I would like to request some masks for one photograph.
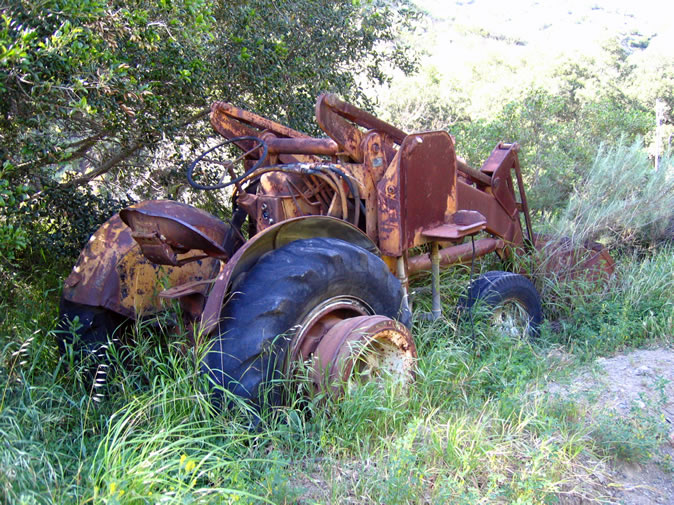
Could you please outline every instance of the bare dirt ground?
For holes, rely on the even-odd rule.
[[[601,460],[584,457],[580,480],[570,484],[569,494],[560,496],[561,503],[569,505],[596,503],[610,503],[630,505],[674,504],[674,351],[665,349],[636,351],[607,358],[598,358],[593,367],[570,379],[568,383],[550,383],[545,392],[578,403],[584,421],[600,449],[605,445],[607,457]]]

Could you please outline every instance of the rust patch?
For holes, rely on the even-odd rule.
[[[402,231],[403,225],[403,214],[401,206],[401,184],[400,163],[401,155],[399,150],[377,185],[378,197],[378,229],[379,245],[385,255],[396,257],[402,256],[403,251]]]
[[[536,247],[539,257],[539,268],[544,272],[552,273],[562,279],[581,279],[589,281],[606,280],[615,273],[615,262],[606,248],[596,242],[587,242],[583,244],[574,244],[569,238],[554,238],[543,235],[536,235]]]
[[[144,257],[138,244],[133,240],[130,228],[124,224],[119,215],[115,215],[100,227],[92,236],[80,256],[71,273],[64,283],[63,297],[70,301],[87,305],[104,307],[130,318],[134,318],[138,315],[156,312],[162,307],[158,295],[161,289],[199,279],[214,277],[219,269],[219,261],[211,258],[193,262],[181,267],[169,267],[152,264]],[[152,208],[153,202],[142,202],[133,207],[137,209]],[[180,259],[199,254],[195,251],[185,255]]]
[[[387,317],[376,315],[374,316],[361,316],[343,320],[332,326],[322,338],[315,351],[312,374],[313,382],[318,389],[337,397],[342,391],[343,386],[358,380],[372,380],[383,374],[389,374],[405,383],[414,379],[414,365],[417,354],[415,344],[410,332],[404,325]]]
[[[147,201],[141,206],[132,206],[120,211],[120,217],[133,231],[132,235],[140,245],[146,256],[154,262],[160,264],[179,266],[177,255],[192,250],[199,250],[208,256],[227,261],[232,253],[223,248],[230,227],[207,212],[182,203],[168,200]]]

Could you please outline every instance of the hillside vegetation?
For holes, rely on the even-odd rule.
[[[672,156],[674,69],[666,6],[569,2],[562,8],[523,0],[507,7],[479,2],[407,1],[179,1],[49,0],[40,3],[0,0],[0,489],[0,504],[292,503],[479,504],[590,503],[610,500],[611,479],[602,471],[617,462],[651,465],[671,477],[673,452],[665,447],[671,431],[669,379],[655,371],[644,378],[653,394],[631,400],[619,409],[594,402],[603,392],[593,389],[552,395],[581,368],[590,375],[601,372],[596,359],[640,348],[670,348],[674,340],[674,160]],[[445,129],[455,136],[459,154],[478,167],[499,141],[517,141],[537,231],[582,241],[595,240],[611,247],[618,262],[616,275],[605,283],[556,278],[527,260],[515,267],[529,271],[543,297],[545,321],[539,338],[532,341],[495,333],[479,313],[469,322],[454,310],[471,279],[470,265],[449,270],[442,275],[443,319],[413,323],[419,355],[416,380],[406,391],[393,381],[353,388],[339,403],[303,395],[293,382],[287,406],[265,411],[254,430],[248,405],[240,403],[221,413],[211,406],[199,364],[206,347],[186,348],[162,318],[137,324],[125,342],[110,342],[103,360],[60,354],[54,339],[61,283],[92,231],[128,202],[149,196],[190,201],[222,214],[225,203],[186,188],[183,165],[213,137],[204,115],[211,100],[227,100],[314,134],[313,101],[320,91],[334,91],[406,130]],[[419,288],[414,310],[429,311],[431,298]],[[504,267],[487,258],[473,274]]]

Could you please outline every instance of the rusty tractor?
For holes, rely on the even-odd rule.
[[[166,311],[161,300],[176,300],[191,331],[189,339],[210,342],[201,368],[211,381],[216,399],[228,391],[259,405],[264,387],[292,373],[295,363],[312,360],[315,387],[337,392],[345,381],[388,373],[404,379],[412,378],[416,353],[411,327],[409,277],[421,271],[431,271],[432,318],[441,317],[439,268],[468,262],[492,252],[504,258],[535,247],[516,144],[499,143],[479,171],[456,156],[453,138],[444,130],[408,134],[331,94],[322,94],[316,102],[316,121],[327,137],[315,138],[224,102],[213,103],[209,120],[225,141],[203,152],[188,168],[187,179],[194,188],[202,190],[231,190],[232,213],[227,222],[192,206],[169,200],[144,201],[122,210],[94,233],[64,284],[61,305],[63,331],[62,348],[75,340],[88,351],[100,346],[122,323]],[[529,279],[517,273],[491,271],[475,280],[468,291],[467,306],[483,299],[493,310],[493,323],[505,331],[535,335],[542,318],[540,295]],[[282,403],[282,393],[273,386],[267,402]]]

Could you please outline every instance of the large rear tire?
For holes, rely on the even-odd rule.
[[[291,343],[298,334],[306,336],[303,346],[315,349],[319,342],[312,342],[311,335],[319,335],[322,331],[315,329],[337,320],[376,314],[399,320],[406,326],[410,326],[411,314],[404,303],[402,287],[397,278],[391,274],[382,260],[372,253],[345,241],[329,238],[312,238],[294,241],[261,257],[253,268],[235,280],[232,287],[232,296],[223,306],[218,336],[203,362],[203,368],[213,382],[216,399],[221,402],[222,391],[226,390],[259,406],[265,404],[277,405],[281,403],[281,389],[275,382],[284,376]]]

